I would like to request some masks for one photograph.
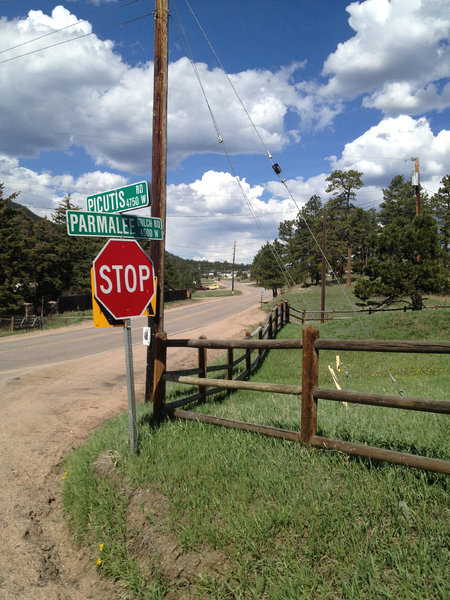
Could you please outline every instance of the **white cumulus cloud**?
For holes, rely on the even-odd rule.
[[[350,15],[349,24],[356,33],[353,37],[338,45],[337,49],[325,61],[322,74],[330,79],[321,91],[321,95],[328,97],[354,98],[365,94],[364,106],[377,108],[387,115],[406,114],[422,114],[429,110],[441,110],[450,106],[450,92],[444,81],[450,76],[450,0],[367,0],[363,2],[352,2],[346,9]]]
[[[199,179],[186,184],[168,186],[167,241],[167,249],[175,254],[213,260],[231,260],[234,242],[237,244],[236,262],[251,262],[253,257],[266,240],[272,240],[277,237],[279,222],[295,216],[296,212],[291,199],[264,198],[265,187],[261,186],[252,186],[243,179],[238,182],[230,173],[213,171],[208,171]]]
[[[405,115],[397,117],[390,117],[384,119],[353,141],[345,145],[341,158],[331,157],[331,165],[333,169],[355,169],[364,173],[365,184],[375,184],[386,188],[393,176],[409,171],[409,166],[411,158],[419,157],[422,180],[443,176],[450,171],[450,131],[444,129],[435,135],[431,129],[429,121],[423,117],[416,120],[411,117]]]

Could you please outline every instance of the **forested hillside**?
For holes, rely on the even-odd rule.
[[[0,185],[0,314],[8,315],[22,311],[24,302],[31,302],[36,308],[58,299],[62,295],[91,293],[90,272],[93,260],[105,243],[105,239],[92,237],[68,237],[66,226],[66,210],[78,208],[72,204],[70,195],[65,198],[49,218],[41,218],[17,202],[18,193],[3,197],[3,184]],[[231,271],[231,263],[225,263],[188,260],[166,253],[165,260],[165,289],[194,288],[202,277],[211,272]],[[148,244],[141,240],[142,247],[148,252]]]

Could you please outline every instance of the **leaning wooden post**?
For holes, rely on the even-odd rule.
[[[319,338],[319,332],[317,328],[309,326],[303,329],[302,346],[302,391],[301,414],[301,441],[310,446],[312,438],[316,435],[317,429],[317,402],[313,396],[313,389],[318,386],[318,371],[319,359],[318,352],[314,347],[315,340]]]
[[[154,337],[154,375],[153,373],[154,382],[152,398],[153,404],[153,415],[158,418],[162,417],[165,401],[165,381],[163,377],[166,370],[166,364],[167,348],[165,343],[167,339],[167,332],[157,332]]]
[[[199,378],[207,378],[207,348],[198,348],[198,358]],[[198,392],[201,396],[201,400],[203,403],[206,399],[206,387],[198,385]],[[207,339],[206,336],[201,335],[203,336],[199,336],[199,339]]]

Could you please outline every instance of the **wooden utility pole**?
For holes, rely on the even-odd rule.
[[[415,164],[415,169],[412,178],[412,182],[415,188],[416,204],[416,216],[420,215],[421,210],[420,201],[420,180],[419,163],[419,159],[417,156],[414,160]],[[421,262],[421,255],[418,251],[416,258],[417,262]]]
[[[416,216],[421,214],[420,213],[421,209],[420,204],[420,183],[419,162],[419,158],[415,158],[415,174],[414,181],[415,185],[416,203]]]
[[[151,329],[153,342],[149,348],[147,356],[146,395],[147,400],[152,389],[152,398],[155,407],[161,405],[160,400],[155,402],[155,390],[161,389],[161,383],[155,379],[154,366],[156,360],[160,362],[161,357],[155,357],[155,347],[158,348],[162,345],[154,343],[156,336],[163,337],[164,327],[164,265],[166,222],[166,191],[167,169],[167,99],[168,77],[168,0],[155,0],[154,66],[153,117],[152,152],[152,197],[151,216],[161,218],[163,237],[162,241],[151,241],[151,255],[158,281],[157,290],[156,315],[149,318],[149,325]]]
[[[325,323],[325,296],[326,274],[326,243],[327,229],[326,225],[327,213],[327,205],[325,202],[323,209],[323,215],[322,238],[322,262],[321,285],[321,323]]]
[[[350,191],[348,191],[346,200],[347,222],[347,264],[346,283],[346,287],[349,288],[351,287],[351,276],[352,254],[352,242],[351,237],[350,214]]]
[[[235,263],[236,245],[236,240],[234,243],[233,255],[232,270],[232,294],[234,294],[234,290],[235,272]]]

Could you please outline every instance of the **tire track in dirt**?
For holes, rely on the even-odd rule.
[[[127,396],[124,353],[122,348],[105,354],[56,364],[5,380],[0,385],[0,548],[0,600],[113,600],[120,598],[120,591],[111,582],[100,578],[93,559],[74,546],[63,519],[61,499],[62,477],[61,462],[66,454],[84,442],[92,432],[113,416],[127,409]],[[214,325],[189,332],[189,337],[231,338],[242,337],[247,324],[257,324],[261,319],[262,312],[256,307]],[[145,347],[133,347],[137,402],[144,398],[146,351]],[[168,369],[193,366],[197,355],[191,348],[171,350],[168,357]]]

